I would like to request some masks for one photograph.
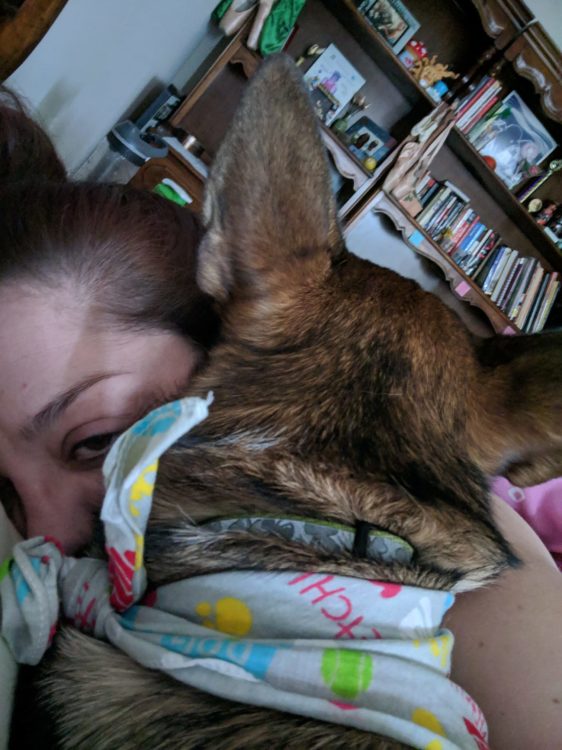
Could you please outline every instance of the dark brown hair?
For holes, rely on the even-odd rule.
[[[0,184],[26,179],[65,180],[66,171],[46,133],[25,113],[25,109],[15,94],[5,87],[0,86]]]
[[[205,348],[212,344],[218,332],[218,321],[211,298],[200,291],[195,282],[196,251],[201,235],[200,223],[191,212],[151,193],[114,185],[72,183],[66,181],[64,169],[48,137],[25,113],[15,98],[4,93],[0,101],[0,283],[15,281],[37,284],[53,290],[71,284],[78,298],[86,300],[103,322],[130,328],[157,328],[181,332]]]

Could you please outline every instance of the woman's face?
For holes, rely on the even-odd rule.
[[[103,498],[101,467],[105,456],[115,438],[149,410],[184,393],[200,357],[194,345],[177,334],[161,331],[122,331],[100,327],[87,303],[81,302],[78,290],[37,290],[26,285],[0,285],[0,489],[0,500],[11,483],[19,499],[9,511],[16,528],[25,536],[50,535],[58,539],[70,554],[88,542]]]

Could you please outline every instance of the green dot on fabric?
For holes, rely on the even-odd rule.
[[[10,569],[11,561],[12,563],[12,558],[7,558],[1,563],[0,564],[0,581],[8,575]]]
[[[367,690],[372,680],[372,657],[365,653],[344,649],[325,649],[322,660],[321,672],[324,683],[339,697],[350,699],[356,698],[359,694]]]

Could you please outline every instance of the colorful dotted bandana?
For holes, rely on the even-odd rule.
[[[19,662],[38,662],[54,634],[59,610],[79,628],[115,645],[144,667],[159,670],[188,685],[220,697],[375,732],[424,750],[487,749],[486,722],[474,701],[448,678],[453,640],[451,633],[439,627],[444,614],[454,601],[451,593],[314,572],[235,571],[200,576],[172,583],[145,595],[146,579],[143,566],[143,541],[160,456],[180,437],[206,417],[210,400],[186,399],[157,409],[123,435],[111,450],[104,468],[108,490],[102,511],[110,565],[101,560],[65,558],[54,543],[42,537],[24,541],[15,547],[13,560],[0,568],[1,631]]]

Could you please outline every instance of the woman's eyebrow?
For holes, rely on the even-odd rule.
[[[30,419],[28,423],[21,428],[21,433],[24,438],[28,440],[44,430],[55,422],[61,415],[76,399],[82,393],[101,381],[124,373],[117,373],[112,372],[93,375],[86,378],[74,385],[66,391],[58,395],[53,399],[42,409]]]

